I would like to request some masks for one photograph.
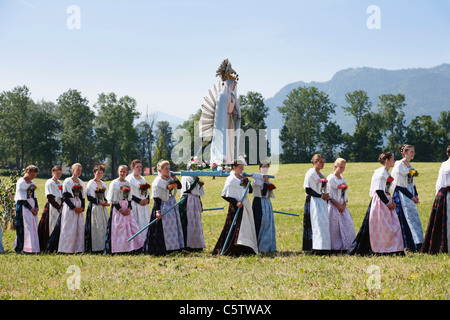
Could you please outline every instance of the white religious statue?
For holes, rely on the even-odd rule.
[[[227,59],[222,62],[215,75],[220,77],[222,81],[215,85],[212,90],[209,90],[209,96],[204,98],[206,103],[202,105],[202,115],[199,122],[200,136],[208,141],[211,141],[210,154],[210,165],[216,163],[218,166],[232,163],[238,154],[239,140],[239,131],[241,123],[241,112],[237,97],[236,88],[238,76]]]

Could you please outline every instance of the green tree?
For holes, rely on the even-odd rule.
[[[421,161],[426,162],[437,161],[439,158],[439,152],[442,151],[439,147],[439,139],[438,132],[439,128],[435,121],[433,121],[431,116],[427,115],[421,115],[423,116],[418,116],[413,119],[407,128],[406,137],[406,143],[415,146],[415,161]]]
[[[284,122],[280,135],[280,139],[283,145],[283,152],[281,156],[281,161],[288,163],[309,162],[313,154],[318,151],[323,144],[322,135],[325,126],[329,121],[331,115],[335,113],[336,105],[331,102],[327,94],[319,90],[315,87],[300,87],[291,91],[281,107],[277,109],[282,113]]]
[[[62,160],[70,165],[76,162],[81,163],[85,169],[89,168],[93,162],[93,158],[95,154],[93,130],[93,123],[95,116],[94,112],[89,108],[88,101],[78,90],[69,89],[68,91],[60,95],[57,100],[58,109],[61,120],[61,124],[62,128],[60,136],[62,153]],[[86,170],[83,170],[83,175],[86,175]]]
[[[40,171],[51,175],[51,168],[55,165],[60,153],[60,142],[58,137],[61,127],[57,107],[55,103],[43,100],[37,103],[33,103],[30,112],[30,120],[33,134],[30,138],[30,161],[38,164]]]
[[[268,141],[266,129],[265,119],[268,115],[270,109],[265,105],[263,96],[259,93],[250,91],[245,95],[239,95],[239,104],[241,108],[241,129],[244,131],[244,135],[249,130],[255,130],[256,134],[256,141],[251,141],[245,142],[245,154],[247,155],[249,164],[255,164],[268,158],[269,154],[260,154],[263,153],[269,153],[260,151],[260,146],[265,144],[267,152],[269,150],[268,145]],[[252,150],[256,150],[256,156],[251,152]],[[255,148],[251,147],[251,144],[254,144]],[[245,135],[243,137],[245,140]]]
[[[155,130],[156,114],[152,114],[150,115],[147,113],[144,121],[140,122],[136,127],[138,138],[139,151],[141,159],[144,165],[149,166],[151,171],[153,166],[153,161],[152,157],[153,153],[153,145],[155,141]]]
[[[382,128],[385,130],[388,143],[385,149],[386,151],[393,152],[397,157],[401,156],[398,150],[398,146],[403,143],[405,137],[405,133],[406,129],[404,122],[404,115],[403,109],[406,104],[405,101],[405,96],[402,94],[392,95],[394,94],[382,94],[379,98],[380,101],[378,105],[380,114],[382,118],[383,122]]]
[[[350,106],[344,106],[343,109],[347,114],[352,115],[355,119],[357,126],[361,124],[362,118],[365,114],[371,110],[372,104],[370,101],[366,91],[362,90],[357,90],[352,92],[348,92],[345,97],[347,102]]]
[[[127,96],[118,99],[115,93],[104,94],[100,94],[96,103],[94,106],[98,113],[95,119],[94,124],[96,135],[96,142],[97,156],[102,160],[109,158],[109,167],[111,171],[111,177],[114,178],[117,176],[117,167],[119,161],[124,163],[129,164],[137,154],[137,133],[136,129],[133,125],[134,120],[138,117],[139,113],[136,110],[136,104],[135,100]]]
[[[344,146],[342,151],[341,156],[348,160],[358,162],[370,162],[377,161],[379,155],[382,151],[383,140],[383,136],[380,130],[382,123],[382,119],[381,115],[377,113],[368,112],[362,116],[358,125],[356,125],[353,135],[347,133],[343,135],[343,142]]]
[[[438,138],[438,142],[437,161],[443,161],[447,159],[446,150],[450,143],[450,111],[442,111],[437,121],[438,128],[437,133]]]
[[[172,137],[172,129],[168,121],[159,121],[156,125],[156,144],[154,149],[154,153],[153,160],[156,163],[163,159],[168,160],[171,164],[171,169],[174,170],[175,168],[171,159],[171,154],[173,146]]]
[[[0,94],[0,149],[4,155],[2,158],[10,159],[15,159],[15,165],[17,169],[22,169],[25,165],[25,158],[29,151],[29,138],[33,135],[29,112],[32,101],[30,98],[30,94],[29,89],[25,86],[18,86],[10,91],[5,91]],[[6,159],[0,159],[4,161]]]

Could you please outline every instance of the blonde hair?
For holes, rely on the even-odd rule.
[[[79,163],[74,163],[71,167],[71,172],[73,172],[73,171],[76,167],[80,167],[82,170],[82,165]]]
[[[127,165],[121,164],[123,165],[119,165],[118,170],[119,172],[122,167],[126,169],[128,173],[128,169]]]
[[[170,162],[166,160],[160,160],[157,165],[157,171],[159,172],[165,165],[169,165],[170,167]]]
[[[336,166],[343,164],[346,164],[346,160],[342,158],[337,158],[334,163],[335,167]]]

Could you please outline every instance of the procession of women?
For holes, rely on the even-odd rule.
[[[138,159],[118,167],[118,178],[107,184],[102,180],[105,169],[103,165],[96,165],[92,170],[92,179],[85,183],[80,177],[83,171],[82,163],[71,164],[71,176],[60,182],[63,170],[59,165],[52,168],[52,178],[45,182],[46,202],[38,221],[39,207],[34,179],[39,171],[38,167],[29,165],[24,176],[17,181],[15,196],[15,219],[16,237],[13,246],[17,253],[41,253],[144,254],[159,256],[183,250],[200,252],[206,248],[202,217],[204,210],[201,198],[211,196],[204,188],[203,176],[223,177],[223,188],[220,196],[228,205],[227,214],[221,231],[218,235],[211,255],[228,255],[235,256],[277,252],[276,230],[272,200],[278,191],[273,183],[276,177],[269,174],[271,161],[260,161],[258,172],[245,172],[247,161],[238,152],[239,136],[234,133],[240,126],[241,113],[236,91],[238,77],[228,60],[224,60],[215,74],[222,79],[205,100],[200,121],[200,134],[210,145],[210,171],[200,170],[198,156],[193,156],[182,172],[172,172],[168,159],[161,159],[156,166],[157,175],[150,185],[142,175],[142,162]],[[393,153],[385,152],[378,157],[379,168],[373,172],[368,192],[371,198],[360,229],[355,229],[352,213],[347,206],[349,198],[347,181],[344,177],[347,162],[344,158],[333,159],[333,171],[326,176],[323,171],[326,158],[316,153],[311,160],[311,167],[304,176],[303,187],[306,198],[303,215],[302,250],[319,255],[339,254],[380,255],[403,255],[407,252],[448,253],[450,221],[448,217],[450,196],[450,146],[445,150],[449,159],[441,164],[436,183],[435,198],[427,225],[422,227],[417,206],[420,198],[416,186],[417,171],[411,163],[415,154],[414,146],[402,143],[398,150],[402,157],[396,160]],[[0,252],[5,250],[0,240]]]

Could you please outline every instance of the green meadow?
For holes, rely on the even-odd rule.
[[[272,201],[274,210],[298,214],[300,217],[275,214],[275,218],[278,252],[244,257],[211,256],[211,252],[221,231],[226,218],[227,204],[220,196],[225,178],[203,177],[206,195],[202,200],[204,208],[225,207],[221,210],[204,212],[203,221],[206,249],[202,252],[179,252],[160,257],[144,255],[121,255],[109,256],[85,254],[64,255],[58,254],[17,255],[12,248],[16,234],[14,230],[6,230],[2,236],[6,253],[0,255],[0,298],[5,299],[117,299],[188,300],[207,299],[254,299],[273,300],[323,299],[390,300],[394,299],[447,300],[450,296],[450,260],[448,254],[431,255],[407,252],[405,256],[371,256],[367,257],[343,255],[315,256],[302,251],[303,209],[306,196],[302,187],[304,175],[311,165],[307,164],[280,165],[273,182],[276,186],[275,197]],[[370,199],[368,194],[372,172],[380,166],[376,163],[348,163],[344,175],[349,186],[349,209],[353,217],[355,228],[358,233]],[[440,163],[412,163],[420,174],[416,179],[420,202],[418,206],[423,228],[425,233],[435,193],[435,185]],[[42,212],[45,203],[44,192],[45,179],[36,179],[38,200]],[[327,175],[332,172],[332,164],[326,163],[323,172]],[[248,166],[246,172],[251,173],[257,170],[257,166]],[[150,184],[155,177],[146,176]]]

